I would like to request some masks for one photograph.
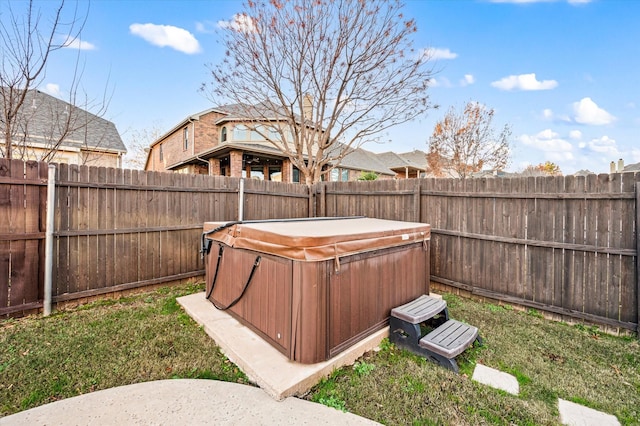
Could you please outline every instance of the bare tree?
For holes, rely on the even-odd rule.
[[[160,138],[163,133],[158,122],[153,124],[150,128],[146,128],[133,130],[127,138],[127,146],[128,150],[127,154],[124,158],[124,167],[143,170],[146,164],[149,148],[152,143]]]
[[[502,170],[508,165],[510,158],[510,147],[509,140],[511,133],[509,125],[505,125],[501,132],[497,135],[492,125],[494,114],[494,110],[476,102],[468,102],[460,114],[452,106],[443,119],[436,123],[433,133],[429,140],[429,148],[427,156],[427,161],[431,173],[437,176],[442,176],[466,178],[486,167],[496,170]]]
[[[90,121],[99,118],[106,110],[108,98],[104,95],[101,102],[89,101],[86,94],[82,100],[77,96],[81,74],[79,57],[77,57],[71,79],[67,105],[62,109],[55,103],[48,102],[43,105],[38,102],[36,89],[42,84],[49,59],[57,51],[79,41],[88,13],[83,14],[79,13],[77,1],[71,8],[62,0],[58,3],[45,3],[46,7],[52,6],[49,11],[51,15],[43,16],[42,10],[31,1],[22,3],[6,2],[6,7],[0,17],[0,45],[2,52],[0,63],[0,126],[5,146],[0,148],[0,155],[9,158],[34,158],[28,153],[33,150],[28,140],[35,127],[39,126],[38,137],[44,149],[39,149],[38,160],[51,161],[62,142],[72,134],[76,140],[86,130]],[[14,9],[14,5],[25,6],[18,10]],[[43,128],[42,122],[47,122],[48,128]],[[87,113],[89,108],[93,109],[95,113]],[[87,139],[80,138],[85,144]],[[93,141],[94,148],[97,141]]]
[[[249,0],[241,14],[236,15],[223,32],[223,44],[226,49],[226,58],[222,63],[210,66],[213,81],[201,88],[218,102],[223,99],[233,104],[240,114],[254,123],[249,129],[258,133],[285,154],[304,176],[307,185],[317,181],[353,149],[367,142],[378,141],[382,132],[394,125],[412,120],[432,108],[426,91],[433,71],[428,67],[428,49],[414,50],[412,37],[417,25],[402,15],[402,5],[397,1],[306,0],[258,1]]]

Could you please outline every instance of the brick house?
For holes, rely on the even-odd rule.
[[[232,105],[211,108],[188,117],[180,122],[157,140],[150,146],[144,170],[159,171],[173,171],[181,173],[204,174],[219,176],[241,177],[286,182],[301,182],[300,173],[286,156],[257,132],[249,130],[247,119],[237,115],[237,109]],[[361,172],[375,172],[381,178],[393,178],[396,174],[376,158],[376,154],[358,148],[354,150],[342,160],[339,166],[333,169],[328,176],[328,180],[356,180]]]
[[[13,139],[12,158],[70,164],[121,168],[122,158],[127,150],[115,126],[112,122],[38,90],[29,90],[17,116]],[[0,135],[0,150],[4,156],[5,145],[4,131]]]

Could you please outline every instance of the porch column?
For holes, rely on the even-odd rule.
[[[229,155],[230,155],[230,177],[242,177],[242,169],[243,151],[231,151]]]
[[[220,168],[220,160],[216,158],[212,158],[210,159],[209,160],[209,174],[212,176],[220,176],[221,173]]]

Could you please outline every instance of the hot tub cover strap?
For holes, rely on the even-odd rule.
[[[211,287],[209,291],[206,295],[206,299],[209,299],[212,293],[216,283],[223,253],[224,247],[222,244],[219,244],[219,249],[215,272],[213,278]],[[209,251],[207,251],[208,255]]]
[[[255,260],[247,281],[244,286],[239,296],[226,306],[221,306],[216,303],[213,299],[210,299],[212,303],[217,309],[222,310],[228,310],[240,301],[246,292],[254,276],[256,270],[259,265],[261,260],[261,256],[257,256]],[[220,266],[223,253],[223,247],[224,246],[220,245],[215,273],[213,278],[211,287],[209,291],[206,296],[206,299],[209,299],[213,292],[217,281],[218,273]]]

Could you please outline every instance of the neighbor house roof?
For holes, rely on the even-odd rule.
[[[355,148],[340,161],[339,167],[353,169],[357,170],[374,172],[379,174],[392,175],[396,174],[391,170],[379,159],[378,155],[369,151],[359,148]]]
[[[407,161],[417,166],[418,167],[422,167],[425,171],[427,163],[426,156],[426,152],[420,150],[414,149],[413,151],[397,154],[402,158]]]
[[[18,131],[20,135],[26,135],[26,143],[50,143],[61,136],[60,128],[67,126],[63,123],[68,119],[70,132],[64,136],[62,145],[67,147],[86,148],[102,151],[111,151],[125,153],[127,150],[114,124],[109,121],[90,112],[38,90],[28,90],[25,100],[20,112],[20,118],[18,122],[20,127]]]
[[[385,153],[376,154],[382,163],[388,168],[395,171],[405,171],[407,168],[411,170],[416,170],[424,172],[426,169],[426,154],[423,153],[422,162],[417,162],[413,159],[420,156],[410,153],[398,154],[390,151]]]
[[[639,172],[640,170],[640,162],[634,164],[630,164],[624,167],[623,172]]]
[[[585,176],[590,175],[595,173],[587,169],[583,169],[574,173],[573,176]]]

